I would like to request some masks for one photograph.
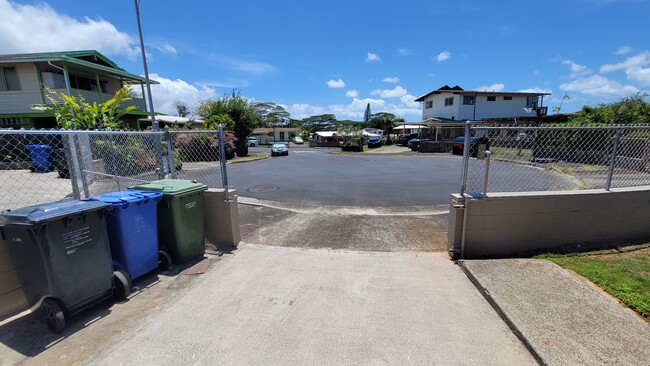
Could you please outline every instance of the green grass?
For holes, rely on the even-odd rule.
[[[236,157],[232,159],[227,162],[229,164],[233,164],[246,162],[264,159],[270,156],[269,155],[268,153],[256,152],[254,153],[249,153],[248,156],[242,157]]]
[[[595,256],[582,256],[574,255],[564,256],[545,254],[537,257],[549,260],[566,269],[572,270],[585,277],[622,302],[648,320],[650,320],[650,256],[641,254],[635,255],[619,255]]]

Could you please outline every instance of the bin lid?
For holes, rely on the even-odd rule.
[[[159,192],[153,192],[129,190],[123,190],[121,191],[111,192],[96,196],[87,198],[87,200],[93,200],[111,204],[115,207],[121,207],[129,205],[131,203],[138,203],[150,199],[156,201],[160,200],[163,194]]]
[[[130,188],[133,189],[143,191],[149,191],[160,192],[165,195],[178,195],[198,191],[202,191],[208,189],[207,185],[190,180],[170,179],[163,179],[144,184],[138,185]]]
[[[109,210],[113,207],[107,203],[95,201],[63,200],[59,201],[25,207],[14,210],[3,211],[0,215],[5,223],[26,224],[36,224],[54,220],[82,213],[104,209]]]
[[[40,144],[27,144],[29,145],[25,145],[30,149],[45,149],[49,150],[54,148],[54,147],[50,145]]]

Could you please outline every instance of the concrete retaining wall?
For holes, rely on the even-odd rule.
[[[650,186],[605,190],[541,192],[507,193],[494,193],[483,199],[465,198],[466,215],[464,243],[461,249],[462,257],[467,258],[503,256],[519,252],[547,249],[569,244],[590,243],[603,243],[620,241],[643,240],[650,238]],[[451,230],[463,223],[455,219]],[[454,195],[453,199],[460,200],[460,195]]]

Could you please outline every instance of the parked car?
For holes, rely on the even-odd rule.
[[[288,148],[288,144],[283,142],[277,142],[272,144],[271,149],[271,156],[286,155],[288,156],[289,153]]]
[[[304,142],[302,138],[298,136],[296,136],[293,138],[293,142],[296,144],[303,144]]]
[[[250,147],[254,147],[258,145],[259,143],[257,138],[253,137],[249,137],[247,141],[247,145]]]
[[[470,143],[469,148],[469,157],[477,157],[479,148],[479,145],[485,145],[485,149],[489,149],[489,141],[487,137],[480,137],[474,136],[469,138]],[[452,147],[452,154],[457,155],[463,155],[464,146],[465,140],[465,136],[460,136],[455,138]]]
[[[416,151],[419,144],[420,140],[419,138],[412,138],[414,139],[410,139],[407,143],[407,147],[413,151]]]
[[[381,147],[383,143],[382,140],[382,136],[378,134],[368,134],[368,147]]]
[[[406,146],[407,146],[409,140],[419,137],[417,133],[411,133],[413,134],[401,135],[399,136],[396,143],[399,145]]]

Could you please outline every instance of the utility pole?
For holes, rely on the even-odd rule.
[[[146,58],[146,54],[144,44],[142,32],[140,19],[139,4],[139,0],[134,0],[138,29],[141,48],[141,51],[144,69],[146,82],[148,102],[149,103],[151,123],[154,131],[160,131],[159,124],[155,119],[155,115],[152,97],[148,70]]]

